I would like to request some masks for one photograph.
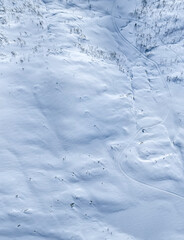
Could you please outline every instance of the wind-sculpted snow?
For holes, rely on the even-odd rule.
[[[0,0],[0,113],[0,157],[1,161],[0,176],[0,201],[1,211],[0,240],[12,239],[87,240],[105,239],[140,240],[163,240],[184,239],[183,219],[184,195],[182,191],[183,181],[183,149],[182,72],[182,54],[178,55],[181,40],[177,33],[182,25],[180,19],[175,30],[171,33],[175,46],[161,35],[156,34],[150,29],[153,38],[146,50],[140,43],[140,36],[145,20],[149,18],[151,11],[147,13],[145,9],[151,9],[156,24],[158,14],[154,12],[157,0],[146,4],[142,1],[72,0],[28,0],[16,1]],[[183,6],[181,0],[172,5],[176,11]],[[164,7],[170,9],[171,1],[165,5],[161,4],[160,9]],[[163,23],[165,18],[171,19],[164,8]],[[140,25],[138,30],[133,29],[135,24]],[[135,16],[135,8],[137,13],[140,18]],[[149,31],[145,28],[145,35]]]

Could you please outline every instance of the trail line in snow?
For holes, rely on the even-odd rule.
[[[144,129],[151,129],[164,123],[167,119],[170,112],[169,108],[168,107],[168,111],[165,118],[164,118],[159,122],[151,126],[145,127],[140,127],[135,133],[133,137],[129,139],[129,141],[127,145],[122,152],[120,152],[117,158],[118,165],[120,169],[120,170],[126,177],[132,181],[148,187],[154,190],[156,190],[169,195],[182,199],[184,199],[184,196],[183,196],[179,194],[156,187],[146,183],[140,180],[138,180],[128,175],[124,169],[123,168],[123,162],[121,165],[120,160],[121,158],[124,153],[138,134],[140,132]],[[158,63],[153,60],[150,59],[141,52],[140,52],[138,48],[132,44],[129,40],[126,39],[120,31],[118,27],[115,19],[118,18],[114,15],[114,11],[116,4],[117,0],[115,0],[112,7],[111,15],[113,24],[115,31],[121,40],[123,40],[123,42],[137,53],[139,57],[141,57],[145,60],[149,62],[154,65],[160,76],[161,80],[166,88],[168,92],[170,97],[171,103],[172,105],[172,98],[170,90],[166,81],[163,80],[162,72],[161,71],[158,65]],[[119,41],[119,42],[122,47],[122,41]]]

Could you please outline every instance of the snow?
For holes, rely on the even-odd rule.
[[[117,0],[113,1],[103,0],[26,0],[18,1],[0,0],[0,85],[0,136],[0,160],[0,205],[1,209],[0,240],[12,239],[87,240],[99,239],[114,240],[163,240],[184,239],[183,211],[184,207],[183,176],[183,130],[184,112],[182,104],[183,96],[183,1],[165,1]]]

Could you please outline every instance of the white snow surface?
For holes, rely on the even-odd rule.
[[[0,210],[0,240],[43,240],[184,240],[184,104],[184,78],[183,74],[184,64],[184,17],[184,2],[180,0],[149,0],[17,0],[0,0]]]

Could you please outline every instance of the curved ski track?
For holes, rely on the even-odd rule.
[[[115,31],[121,40],[120,42],[120,44],[122,40],[131,48],[135,50],[139,55],[141,57],[145,60],[153,64],[157,70],[164,85],[166,87],[172,102],[172,100],[170,90],[167,83],[163,78],[162,74],[157,62],[148,58],[142,53],[141,53],[137,47],[133,45],[130,41],[123,36],[118,27],[115,19],[117,18],[114,14],[116,4],[117,0],[115,0],[111,11],[111,15],[114,28]],[[144,127],[141,127],[135,132],[134,137],[132,137],[129,141],[129,142],[122,152],[121,151],[119,155],[117,158],[117,162],[121,172],[129,179],[132,181],[140,184],[147,187],[161,192],[181,199],[184,199],[184,196],[178,194],[171,191],[164,190],[146,183],[130,176],[129,176],[123,168],[123,163],[120,162],[122,156],[127,149],[131,143],[133,139],[137,136],[138,133],[144,129]],[[166,120],[169,114],[170,110],[168,110],[168,111],[165,118],[163,118],[163,120],[151,126],[146,127],[146,129],[150,129],[156,126],[163,124]]]

